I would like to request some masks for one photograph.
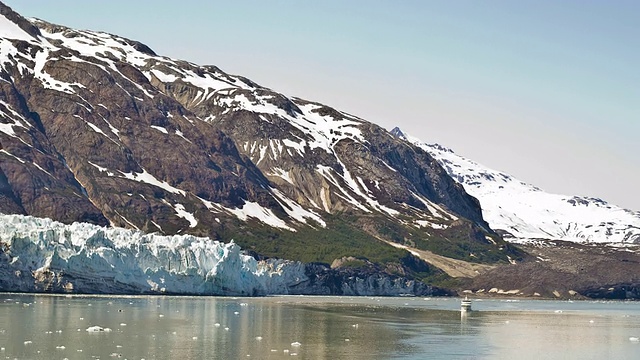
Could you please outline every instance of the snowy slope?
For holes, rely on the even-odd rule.
[[[163,236],[118,228],[106,228],[84,223],[66,225],[47,219],[16,215],[0,215],[0,289],[12,291],[47,290],[46,286],[56,286],[70,292],[109,293],[169,293],[211,295],[261,295],[274,293],[287,294],[287,286],[307,279],[303,265],[295,262],[281,261],[259,262],[252,257],[241,254],[240,247],[232,242],[228,244],[188,235]],[[42,289],[21,288],[27,284],[42,283]]]
[[[427,144],[416,138],[406,135],[396,128],[391,132],[419,146],[436,158],[453,178],[463,185],[467,192],[480,200],[484,217],[493,229],[505,231],[512,235],[511,241],[531,239],[548,239],[595,243],[640,243],[640,213],[626,210],[596,198],[550,194],[536,187],[516,179],[509,175],[489,168],[456,154],[451,150],[436,144]]]

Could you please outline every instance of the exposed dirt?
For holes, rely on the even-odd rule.
[[[450,276],[456,278],[472,278],[497,267],[495,265],[490,265],[474,263],[450,258],[438,255],[430,251],[422,250],[401,245],[394,242],[384,241],[395,247],[405,249],[409,251],[416,256],[430,264],[442,270]]]

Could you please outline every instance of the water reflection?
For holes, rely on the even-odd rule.
[[[82,359],[119,357],[133,359],[226,359],[252,356],[256,358],[278,358],[294,356],[323,359],[357,358],[365,354],[382,358],[390,356],[403,346],[398,335],[383,322],[367,319],[368,315],[377,313],[375,309],[357,308],[347,312],[285,304],[271,299],[194,298],[172,297],[134,297],[130,298],[34,296],[27,295],[6,299],[0,303],[0,323],[4,331],[0,333],[0,346],[4,347],[3,356],[29,359],[74,358]],[[87,332],[87,327],[98,326],[111,331]]]
[[[640,344],[629,339],[640,336],[640,310],[636,304],[614,303],[502,302],[492,301],[474,303],[475,311],[462,315],[458,299],[297,297],[255,298],[163,297],[74,297],[0,294],[0,358],[37,359],[103,359],[114,358],[143,359],[235,359],[242,358],[275,359],[296,356],[309,359],[460,358],[533,358],[558,359],[583,357],[590,358],[634,358],[640,351]],[[86,332],[93,325],[112,331]]]

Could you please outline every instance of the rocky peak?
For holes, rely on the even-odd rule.
[[[392,135],[401,139],[406,140],[406,136],[404,132],[398,127],[394,127],[390,132]]]

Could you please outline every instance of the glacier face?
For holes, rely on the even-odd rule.
[[[61,291],[87,293],[163,293],[213,295],[264,295],[273,293],[286,294],[289,286],[306,280],[303,264],[284,260],[256,261],[253,257],[242,254],[240,247],[232,242],[227,244],[205,238],[188,235],[163,236],[118,228],[106,228],[84,223],[63,224],[52,220],[19,215],[0,215],[0,289],[12,291]]]
[[[335,269],[320,263],[307,264],[281,259],[257,260],[243,253],[236,243],[223,243],[206,238],[184,235],[165,236],[120,228],[107,228],[85,223],[63,224],[50,219],[19,215],[0,215],[0,291],[88,293],[95,294],[167,294],[245,296],[268,295],[346,295],[391,296],[410,294],[421,296],[446,295],[450,293],[418,281],[378,272],[353,272],[353,268]]]
[[[397,136],[417,145],[430,154],[442,165],[450,176],[463,185],[466,191],[480,201],[484,218],[494,230],[501,230],[507,232],[504,239],[516,242],[537,239],[546,239],[588,243],[611,243],[636,244],[640,243],[640,213],[624,209],[596,198],[560,195],[548,193],[534,186],[519,180],[508,174],[488,168],[471,160],[458,155],[451,150],[436,144],[427,144],[418,139],[408,135],[397,128],[391,131]]]

